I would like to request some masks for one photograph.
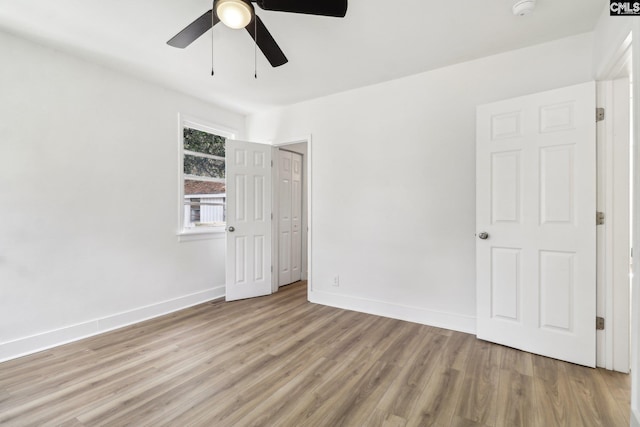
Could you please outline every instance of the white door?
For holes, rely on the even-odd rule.
[[[302,238],[301,234],[302,186],[302,156],[296,153],[280,150],[278,154],[278,243],[279,250],[278,257],[279,272],[278,277],[278,285],[281,286],[301,280],[301,248]]]
[[[302,260],[302,163],[302,155],[296,153],[292,153],[292,169],[291,216],[292,233],[291,248],[291,283],[301,280],[302,276],[302,270],[301,266]]]
[[[591,82],[480,106],[477,110],[477,187],[476,194],[477,216],[477,338],[535,353],[591,367],[595,366],[596,261],[595,218],[596,195],[595,120],[595,84]]]
[[[236,141],[227,139],[226,144],[226,179],[227,215],[226,301],[271,294],[271,146],[263,144]]]

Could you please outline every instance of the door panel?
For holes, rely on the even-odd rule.
[[[542,225],[554,223],[562,223],[575,226],[574,207],[576,195],[574,189],[573,180],[575,176],[574,159],[574,145],[569,145],[546,147],[541,149],[540,168],[540,187],[541,191],[540,214]]]
[[[280,149],[278,156],[279,160],[278,181],[279,179],[278,194],[278,217],[279,254],[278,285],[281,286],[301,280],[301,265],[302,255],[301,251],[302,241],[301,231],[302,195],[302,155]]]
[[[226,301],[271,294],[271,147],[267,145],[231,140],[226,140],[227,217]]]
[[[488,239],[477,239],[477,334],[479,338],[536,353],[589,366],[595,365],[595,146],[595,86],[593,82],[479,106],[477,112],[477,199],[477,232],[488,232]]]
[[[552,251],[540,251],[540,311],[541,319],[540,324],[542,328],[549,328],[562,331],[573,332],[572,322],[573,318],[573,302],[575,298],[573,290],[575,286],[574,280],[575,274],[575,253],[567,253]]]
[[[491,195],[492,197],[492,223],[520,223],[520,202],[521,198],[520,189],[520,152],[516,151],[508,151],[506,152],[492,153],[492,163],[491,167],[492,183]]]
[[[520,288],[521,282],[521,250],[512,248],[492,248],[492,275],[491,279],[492,305],[492,317],[499,318],[519,322],[521,319],[521,292]]]
[[[278,196],[279,206],[278,212],[279,216],[278,230],[279,234],[279,256],[278,260],[279,266],[278,286],[287,285],[292,282],[291,275],[291,256],[292,234],[292,202],[291,195],[292,187],[291,183],[292,175],[292,153],[285,151],[279,151],[279,192]]]
[[[302,155],[296,153],[292,153],[291,161],[292,165],[291,184],[291,274],[290,283],[298,281],[302,278],[301,268],[302,254],[301,250],[302,246],[302,236],[301,232],[302,214]]]

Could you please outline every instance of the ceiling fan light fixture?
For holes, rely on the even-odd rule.
[[[253,15],[253,9],[250,4],[242,0],[217,0],[215,8],[215,13],[220,21],[227,26],[233,29],[240,29],[246,27],[251,22]]]
[[[533,12],[535,8],[536,4],[536,0],[516,0],[512,8],[512,11],[515,16],[525,16]]]

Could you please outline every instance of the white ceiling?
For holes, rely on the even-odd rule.
[[[256,10],[288,58],[290,63],[273,69],[258,50],[258,80],[254,79],[254,44],[245,30],[232,30],[220,24],[184,50],[165,45],[167,40],[211,7],[211,0],[0,0],[0,28],[88,56],[92,59],[140,75],[211,102],[245,113],[280,105],[284,105],[401,77],[473,59],[593,30],[596,22],[608,2],[601,0],[538,0],[535,12],[522,18],[511,14],[512,0],[470,0],[448,1],[424,0],[350,0],[347,15],[344,19]],[[216,75],[211,76],[212,34]]]

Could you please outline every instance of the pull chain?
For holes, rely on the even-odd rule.
[[[257,46],[258,42],[257,23],[257,15],[254,15],[254,32],[255,36],[254,55],[254,78],[257,79]]]
[[[215,24],[214,19],[215,8],[212,5],[211,16],[212,23],[211,34],[211,76],[214,76],[214,40],[213,29]]]

